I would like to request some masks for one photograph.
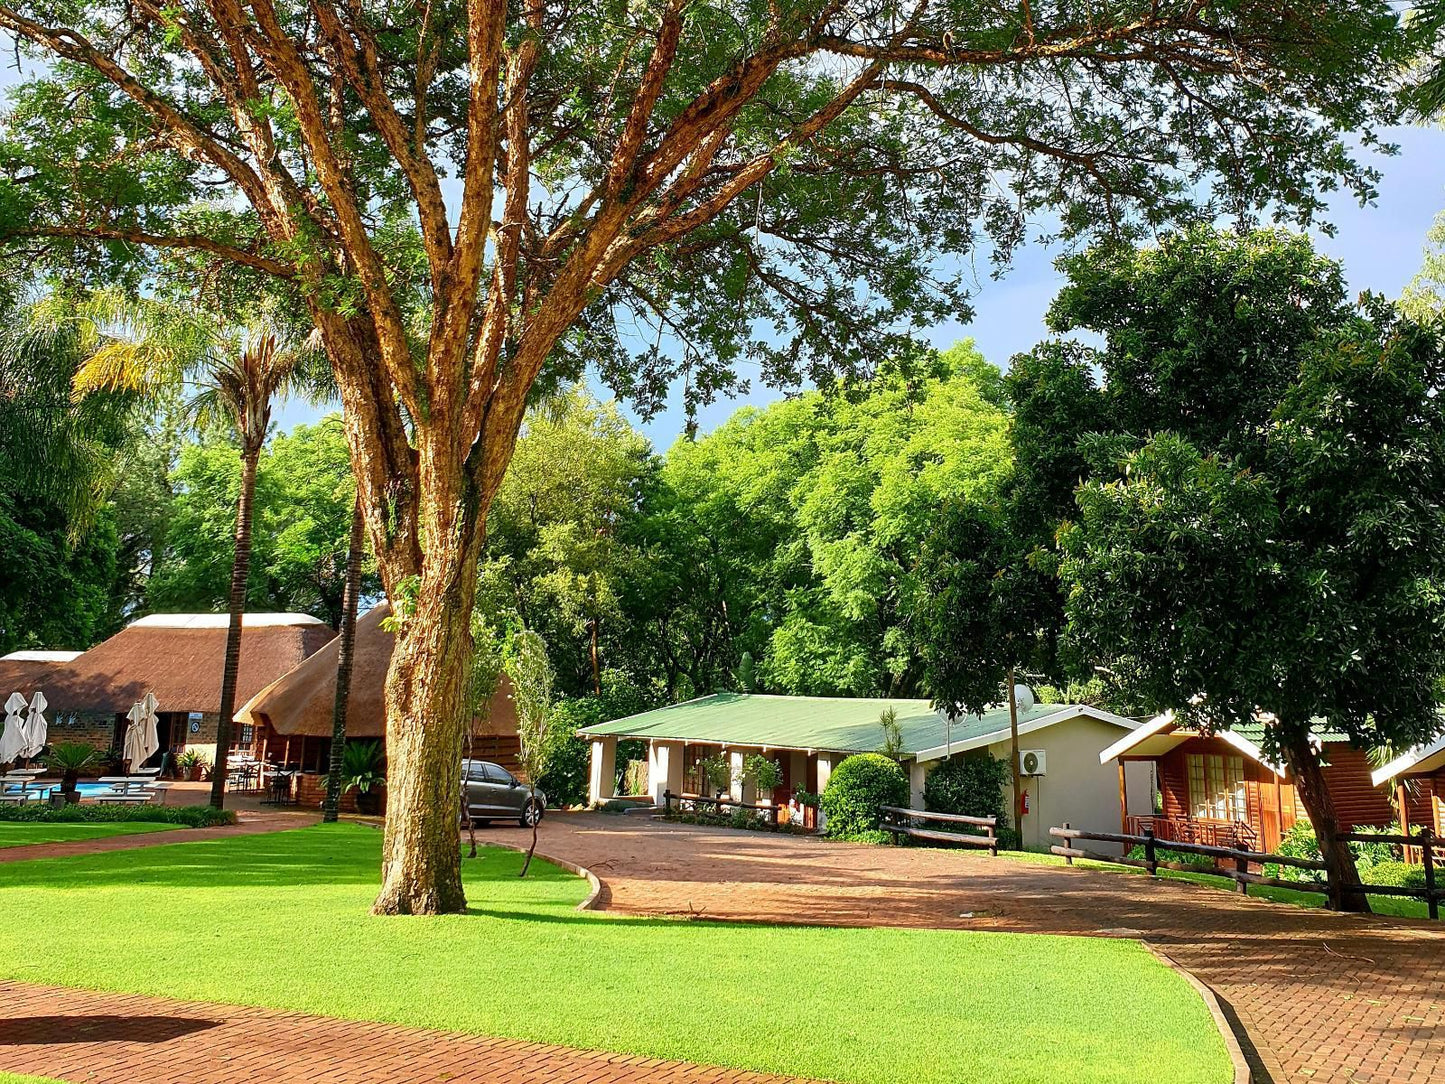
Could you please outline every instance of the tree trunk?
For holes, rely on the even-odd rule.
[[[233,563],[229,597],[229,618],[222,681],[210,803],[216,809],[223,809],[227,769],[227,761],[234,714],[241,646],[242,625],[249,574],[253,501],[258,460],[261,449],[259,443],[253,448],[243,448],[241,484],[237,507]]]
[[[1008,703],[1010,720],[1011,754],[1011,774],[1013,793],[1013,806],[1014,828],[1018,838],[1018,850],[1024,850],[1022,827],[1023,807],[1020,767],[1020,751],[1014,669],[1010,668],[1008,675]]]
[[[462,912],[466,905],[462,886],[458,799],[466,710],[466,683],[471,650],[470,618],[475,587],[477,543],[440,535],[430,539],[414,612],[403,617],[386,682],[388,781],[382,888],[372,910],[378,914],[430,914]]]
[[[1327,896],[1331,909],[1354,912],[1370,912],[1370,906],[1364,893],[1359,890],[1360,878],[1349,845],[1336,839],[1339,832],[1349,830],[1349,826],[1341,826],[1314,747],[1310,744],[1307,725],[1290,725],[1281,750],[1314,829],[1320,850],[1327,867]]]
[[[599,696],[603,693],[600,678],[599,627],[599,619],[595,617],[590,621],[590,657],[594,686],[594,693]]]
[[[347,712],[352,671],[363,546],[364,521],[360,495],[354,501],[350,532],[342,610],[339,633],[336,688],[333,709],[333,723],[327,787],[323,811],[323,822],[332,823],[338,820],[342,781],[341,777],[346,735]]]

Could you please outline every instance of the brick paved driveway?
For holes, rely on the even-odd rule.
[[[958,851],[858,846],[799,837],[665,824],[632,815],[551,816],[542,826],[540,850],[591,868],[605,883],[600,907],[632,913],[846,925],[892,925],[1142,937],[1209,984],[1235,1019],[1257,1080],[1413,1084],[1445,1080],[1445,923],[1355,917],[1270,903],[1178,881],[1152,881],[1145,876],[1038,865]],[[495,828],[480,838],[525,844],[526,832]]]

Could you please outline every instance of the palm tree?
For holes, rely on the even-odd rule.
[[[259,313],[243,326],[231,326],[183,312],[151,299],[138,300],[99,293],[76,309],[95,345],[76,372],[72,391],[81,400],[96,392],[128,391],[150,398],[181,382],[199,389],[187,404],[189,413],[200,427],[222,421],[229,423],[238,440],[242,467],[235,528],[233,565],[228,598],[229,617],[210,804],[223,808],[227,758],[234,713],[242,627],[250,565],[252,514],[257,466],[270,423],[274,398],[297,387],[318,351],[270,313]]]

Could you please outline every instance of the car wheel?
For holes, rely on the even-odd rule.
[[[522,827],[533,827],[539,823],[543,817],[544,811],[542,805],[535,800],[529,800],[519,820]]]

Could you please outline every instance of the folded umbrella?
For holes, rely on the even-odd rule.
[[[43,713],[49,705],[42,691],[37,691],[33,696],[29,706],[29,711],[23,730],[26,743],[25,749],[21,755],[27,758],[37,757],[48,741],[48,725]]]
[[[28,705],[25,699],[20,693],[16,692],[11,694],[5,704],[6,712],[3,729],[0,733],[0,764],[8,763],[16,760],[23,755],[27,744],[24,730],[26,721],[23,713]]]

